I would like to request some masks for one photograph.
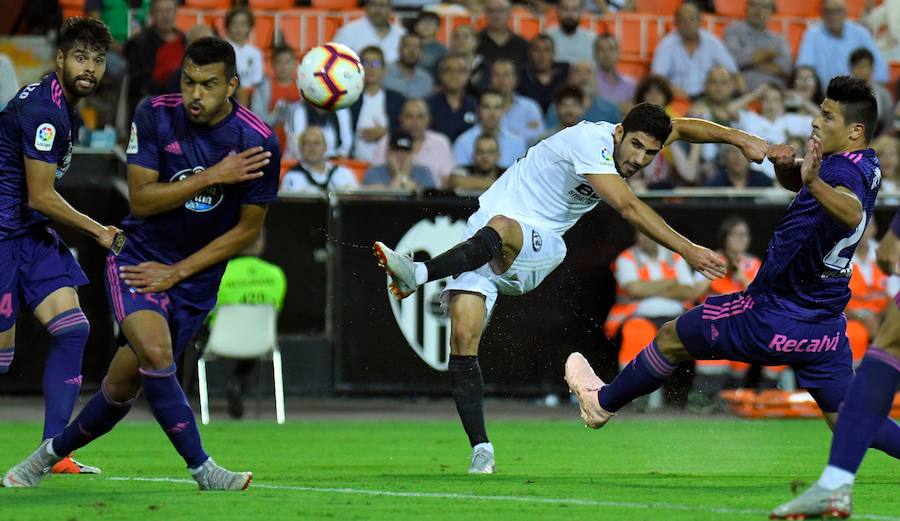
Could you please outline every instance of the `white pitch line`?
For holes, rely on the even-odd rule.
[[[403,492],[382,490],[346,488],[316,487],[253,483],[250,488],[261,489],[319,493],[395,497],[511,502],[599,507],[614,507],[646,510],[657,509],[727,515],[743,514],[752,515],[767,515],[771,512],[762,510],[720,507],[707,507],[666,503],[644,503],[611,501],[575,498],[547,498],[531,496],[486,495],[431,492]],[[99,479],[118,481],[170,483],[196,485],[195,480],[170,478],[118,477],[98,478]],[[877,521],[900,521],[900,517],[866,514],[854,514],[853,519],[865,519]]]

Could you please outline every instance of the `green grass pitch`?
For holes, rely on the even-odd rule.
[[[103,476],[52,476],[35,489],[0,489],[0,521],[177,520],[333,519],[340,520],[504,519],[522,521],[542,519],[641,520],[765,520],[770,509],[789,497],[791,480],[815,480],[826,460],[830,434],[822,421],[746,421],[726,419],[619,417],[599,432],[580,427],[573,410],[573,421],[519,421],[489,422],[489,428],[497,453],[497,470],[493,476],[466,475],[469,451],[461,427],[454,421],[315,422],[286,424],[221,422],[202,428],[205,446],[220,464],[235,470],[251,469],[256,477],[248,492],[199,492],[156,423],[127,422],[79,453],[84,462],[102,467]],[[870,450],[862,466],[854,493],[855,519],[900,520],[900,464],[883,454]],[[33,450],[41,429],[36,423],[4,423],[0,467],[7,469]]]

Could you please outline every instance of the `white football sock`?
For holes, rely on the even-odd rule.
[[[55,458],[59,458],[61,456],[59,456],[54,452],[53,447],[53,443],[51,439],[51,442],[46,445],[46,453]]]
[[[420,286],[424,284],[428,281],[428,270],[423,262],[415,262],[415,274],[416,284]]]
[[[823,472],[817,483],[822,487],[828,490],[835,490],[845,485],[852,485],[855,478],[854,474],[834,466],[828,465]]]

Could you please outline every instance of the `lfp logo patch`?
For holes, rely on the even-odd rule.
[[[38,151],[50,151],[52,148],[56,133],[56,129],[52,124],[44,123],[39,126],[36,132],[34,146]]]
[[[601,157],[601,159],[608,162],[612,161],[612,157],[608,149],[609,148],[603,147],[600,153]]]

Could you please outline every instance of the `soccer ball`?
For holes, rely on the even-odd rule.
[[[330,42],[307,51],[297,68],[297,85],[304,99],[309,103],[324,110],[334,111],[352,105],[359,97],[363,91],[364,70],[360,60],[356,53],[346,45]]]

